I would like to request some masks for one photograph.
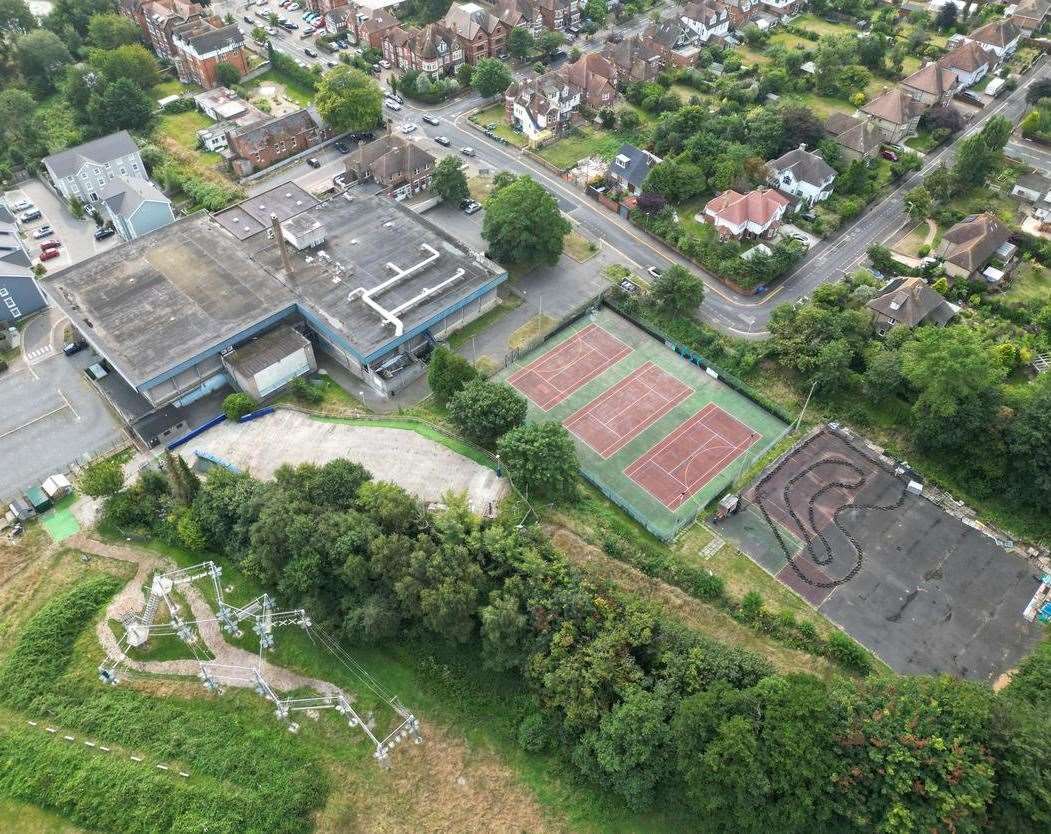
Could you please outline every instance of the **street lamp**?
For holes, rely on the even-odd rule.
[[[359,398],[361,399],[362,407],[367,410],[367,407],[365,399],[365,394],[364,390],[359,390]]]

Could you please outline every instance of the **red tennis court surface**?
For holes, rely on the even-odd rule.
[[[631,349],[607,331],[595,324],[590,324],[557,347],[518,371],[509,378],[508,382],[527,397],[542,410],[548,411],[576,390],[628,355]]]
[[[761,437],[714,403],[709,403],[705,408],[693,415],[662,441],[646,452],[625,470],[625,474],[645,489],[669,509],[675,509],[696,493]]]
[[[585,442],[603,458],[608,458],[622,448],[642,431],[662,417],[691,394],[692,388],[664,371],[651,362],[647,362],[564,421],[564,427]]]

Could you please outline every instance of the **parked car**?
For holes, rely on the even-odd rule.
[[[61,242],[57,239],[51,239],[40,244],[41,250],[50,249],[55,249],[60,248]]]
[[[421,117],[425,123],[433,126],[437,126],[441,123],[436,117],[429,115],[425,115]]]
[[[395,111],[400,111],[403,107],[395,101],[389,98],[384,100],[384,106],[388,109]]]
[[[450,140],[444,136],[435,137],[435,142],[444,147],[449,147],[451,144]]]
[[[469,157],[473,157],[476,155],[476,151],[471,146],[466,146],[460,149],[460,153],[464,155]]]
[[[303,29],[300,35],[300,39],[309,39],[314,33],[314,29],[310,27]]]
[[[606,41],[610,43],[620,43],[624,40],[624,36],[618,32],[613,32],[606,37]]]
[[[378,63],[384,69],[391,69],[392,66],[390,62],[385,59],[381,59]]]
[[[28,199],[22,199],[12,204],[9,207],[12,212],[20,212],[35,208],[35,207]]]
[[[312,157],[307,160],[307,164],[311,167],[316,169],[321,167],[322,163],[316,157]]]
[[[892,150],[888,148],[882,148],[880,152],[881,157],[892,162],[897,162],[899,158],[897,153]]]
[[[38,219],[42,216],[40,210],[35,207],[25,211],[19,216],[19,220],[23,223],[26,223],[34,221]]]
[[[318,53],[314,50],[310,48],[305,48],[304,53],[308,56],[315,59],[318,57]]]
[[[340,50],[345,50],[349,48],[349,42],[342,38],[334,42]]]
[[[57,257],[61,254],[59,249],[45,249],[40,252],[39,259],[41,261],[46,261]]]
[[[277,29],[273,26],[266,26],[266,32],[271,36],[276,36],[278,33]]]
[[[395,91],[389,91],[385,94],[387,98],[389,98],[395,101],[400,104],[404,104],[404,100],[402,96]]]
[[[334,144],[335,149],[342,154],[350,153],[350,148],[344,141],[339,141]]]
[[[93,234],[95,240],[101,240],[109,238],[115,234],[115,229],[111,226],[104,226],[96,229]]]
[[[63,346],[63,353],[67,356],[71,356],[81,351],[86,346],[86,342],[83,340],[75,340],[68,343]]]
[[[647,269],[648,274],[654,279],[657,280],[661,278],[663,274],[662,270],[655,266],[649,266]]]
[[[984,106],[984,102],[975,92],[968,90],[960,93],[960,98],[973,104],[980,106]]]
[[[33,238],[40,239],[50,236],[54,234],[54,230],[52,226],[45,224],[33,231]]]
[[[460,207],[463,212],[468,215],[472,215],[478,212],[482,207],[480,204],[470,199],[466,199],[460,202]]]
[[[370,131],[365,132],[353,133],[349,134],[349,138],[354,141],[364,141],[366,142],[374,140],[374,134]]]
[[[254,25],[254,21],[253,18],[248,15],[244,15],[243,17],[243,21],[251,25]]]

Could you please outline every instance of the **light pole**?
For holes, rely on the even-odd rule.
[[[367,410],[367,407],[365,399],[365,394],[364,390],[359,390],[359,396],[363,409]]]

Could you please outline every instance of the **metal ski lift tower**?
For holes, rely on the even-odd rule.
[[[125,633],[118,643],[118,656],[109,658],[99,666],[99,677],[105,684],[119,683],[118,669],[127,662],[126,649],[143,645],[151,635],[177,635],[188,645],[200,669],[198,676],[209,691],[221,693],[226,685],[250,687],[275,705],[275,716],[287,722],[290,732],[298,732],[299,724],[290,719],[293,713],[306,710],[332,709],[346,718],[349,727],[359,729],[375,747],[374,757],[381,766],[390,767],[390,751],[408,737],[418,744],[423,741],[418,719],[401,704],[397,696],[387,691],[347,653],[334,637],[316,627],[303,609],[275,611],[274,599],[265,593],[241,607],[226,603],[220,581],[221,567],[209,561],[191,567],[154,575],[142,612],[123,616]],[[355,711],[350,698],[338,687],[332,686],[317,696],[284,699],[264,676],[264,653],[274,648],[274,628],[296,626],[304,629],[310,638],[332,655],[379,698],[398,718],[396,725],[384,734],[376,734],[371,714],[364,718]],[[194,627],[216,621],[225,632],[237,637],[244,636],[241,624],[249,620],[260,642],[256,666],[225,664],[204,659],[196,646],[197,638]],[[172,594],[178,588],[206,578],[210,579],[216,596],[218,616],[202,619],[184,619]],[[170,623],[154,623],[162,600],[170,616]]]

